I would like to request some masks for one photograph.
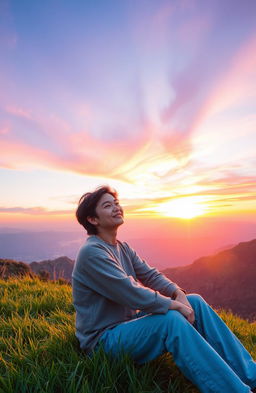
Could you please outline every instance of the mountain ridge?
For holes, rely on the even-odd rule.
[[[40,272],[45,271],[49,273],[49,278],[53,280],[60,279],[58,278],[63,278],[69,281],[71,280],[71,277],[74,264],[74,260],[71,259],[65,256],[61,256],[53,260],[45,260],[38,262],[31,262],[29,265],[32,271],[37,274],[40,274]]]
[[[199,258],[189,265],[173,268],[169,268],[162,271],[168,278],[174,281],[188,292],[196,292],[202,295],[213,307],[229,309],[240,316],[251,320],[256,319],[256,293],[255,289],[256,277],[256,239],[246,242],[242,242],[230,249],[222,251],[216,254]]]

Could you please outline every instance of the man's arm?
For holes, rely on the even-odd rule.
[[[139,309],[154,313],[166,313],[170,307],[172,300],[169,298],[157,292],[144,287],[134,280],[133,277],[127,275],[120,265],[105,251],[95,246],[88,249],[79,256],[77,274],[79,274],[78,279],[93,290],[112,301],[123,305],[133,309]]]
[[[168,279],[164,274],[160,272],[155,268],[149,266],[145,261],[141,259],[133,249],[127,245],[129,249],[132,260],[133,265],[136,275],[139,280],[143,285],[152,289],[158,291],[163,295],[172,298],[176,297],[176,292],[179,288],[182,291],[180,287],[175,283]]]
[[[187,298],[184,290],[175,283],[168,279],[164,274],[160,272],[156,269],[151,267],[144,261],[140,258],[134,250],[127,245],[129,248],[132,256],[132,260],[136,275],[142,284],[152,289],[159,291],[162,295],[170,297],[178,303],[173,302],[171,309],[177,309],[183,314],[187,317],[187,312],[186,308],[181,310],[182,306],[180,304],[184,305],[192,309],[192,307]],[[189,316],[189,322],[193,321],[194,316]]]

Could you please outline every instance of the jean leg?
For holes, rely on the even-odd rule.
[[[123,323],[113,328],[106,331],[101,338],[101,342],[105,351],[116,358],[123,352],[129,353],[134,360],[141,364],[153,359],[166,352],[172,353],[175,362],[185,376],[193,382],[199,389],[203,393],[250,393],[250,387],[243,383],[240,379],[228,365],[187,320],[177,311],[171,310],[164,314],[153,314]]]
[[[194,294],[187,296],[195,312],[195,319],[196,317],[195,327],[206,340],[230,366],[240,378],[245,383],[253,388],[256,386],[256,363],[242,344],[222,320],[204,300],[201,296]]]
[[[156,358],[166,352],[165,343],[164,323],[161,323],[161,315],[146,314],[145,316],[137,317],[125,322],[121,323],[113,328],[107,329],[100,338],[99,344],[102,344],[105,351],[113,357],[117,357],[123,353],[129,353],[130,355],[137,363],[142,364]]]

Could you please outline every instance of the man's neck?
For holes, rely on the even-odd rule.
[[[101,232],[100,232],[96,235],[100,238],[107,243],[111,244],[112,245],[116,245],[117,243],[116,236],[117,238],[117,230],[113,230],[115,231]]]

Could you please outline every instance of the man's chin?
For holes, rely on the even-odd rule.
[[[124,222],[124,218],[122,217],[120,217],[120,223],[117,225],[122,225]]]

